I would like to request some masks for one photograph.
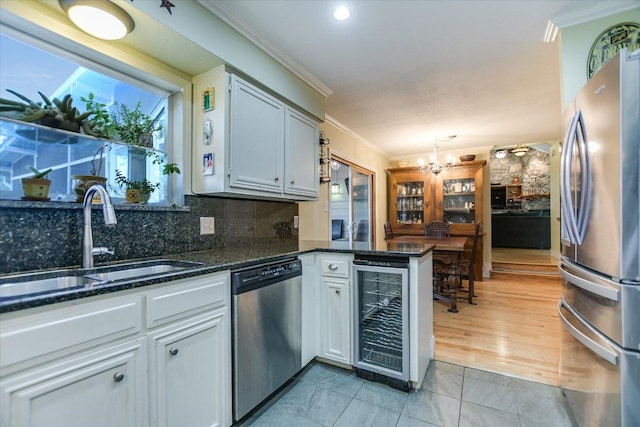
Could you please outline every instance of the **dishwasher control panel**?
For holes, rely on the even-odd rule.
[[[232,285],[233,293],[237,294],[249,291],[267,285],[276,281],[282,281],[302,274],[302,264],[300,260],[296,259],[291,259],[285,261],[252,267],[245,269],[232,272]]]

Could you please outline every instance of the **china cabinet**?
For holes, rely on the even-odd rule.
[[[467,236],[464,257],[470,259],[476,223],[481,222],[483,217],[483,169],[486,163],[483,159],[478,161],[462,162],[439,174],[436,179],[435,204],[435,219],[442,220],[450,224],[451,236]],[[475,280],[481,280],[482,276],[483,250],[483,233],[481,228],[474,268]]]
[[[433,220],[431,208],[432,206],[431,173],[422,173],[419,167],[406,167],[387,170],[389,190],[389,220],[396,235],[424,235],[424,224]]]
[[[452,232],[465,230],[473,234],[474,228],[473,224],[482,221],[482,212],[483,202],[482,194],[483,178],[482,174],[485,161],[474,161],[461,163],[438,175],[436,179],[436,188],[435,209],[436,219],[444,221],[452,225]]]
[[[424,235],[424,224],[435,220],[449,222],[452,236],[468,236],[465,248],[465,258],[470,256],[475,224],[483,219],[483,169],[486,163],[483,159],[474,161],[462,162],[437,175],[430,172],[422,173],[419,167],[410,167],[387,169],[389,198],[388,216],[394,235]],[[475,278],[482,278],[482,241],[479,241],[475,267]]]

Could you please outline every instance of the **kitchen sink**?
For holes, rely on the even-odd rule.
[[[5,297],[11,297],[30,294],[41,293],[87,286],[97,282],[98,280],[83,276],[60,276],[58,277],[45,278],[26,281],[19,281],[4,283],[0,283],[0,298]]]
[[[142,267],[136,266],[129,268],[102,272],[86,275],[87,278],[95,279],[101,281],[113,281],[136,278],[145,276],[161,274],[183,270],[189,267],[193,267],[199,265],[194,263],[188,266],[185,266],[181,264],[170,263],[170,264],[163,263],[161,264],[151,265]]]
[[[132,280],[138,278],[160,275],[184,270],[201,266],[202,263],[186,261],[162,260],[148,261],[114,265],[95,268],[89,271],[81,269],[73,270],[53,271],[46,273],[32,273],[12,276],[0,280],[0,298],[10,298],[18,296],[59,291],[75,288],[87,287],[125,280]]]

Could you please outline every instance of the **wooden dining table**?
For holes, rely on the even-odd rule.
[[[457,307],[457,289],[460,285],[460,270],[458,266],[463,259],[464,248],[468,237],[461,236],[457,236],[445,238],[430,238],[423,236],[397,236],[391,240],[400,243],[407,243],[416,242],[434,245],[433,255],[434,263],[434,294],[434,298],[446,302],[450,304],[448,311],[454,313],[458,312]]]

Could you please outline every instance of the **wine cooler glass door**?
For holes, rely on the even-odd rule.
[[[360,266],[356,266],[356,300],[355,314],[356,336],[355,343],[356,367],[402,380],[408,380],[409,376],[408,369],[408,270],[403,268],[395,268]]]

